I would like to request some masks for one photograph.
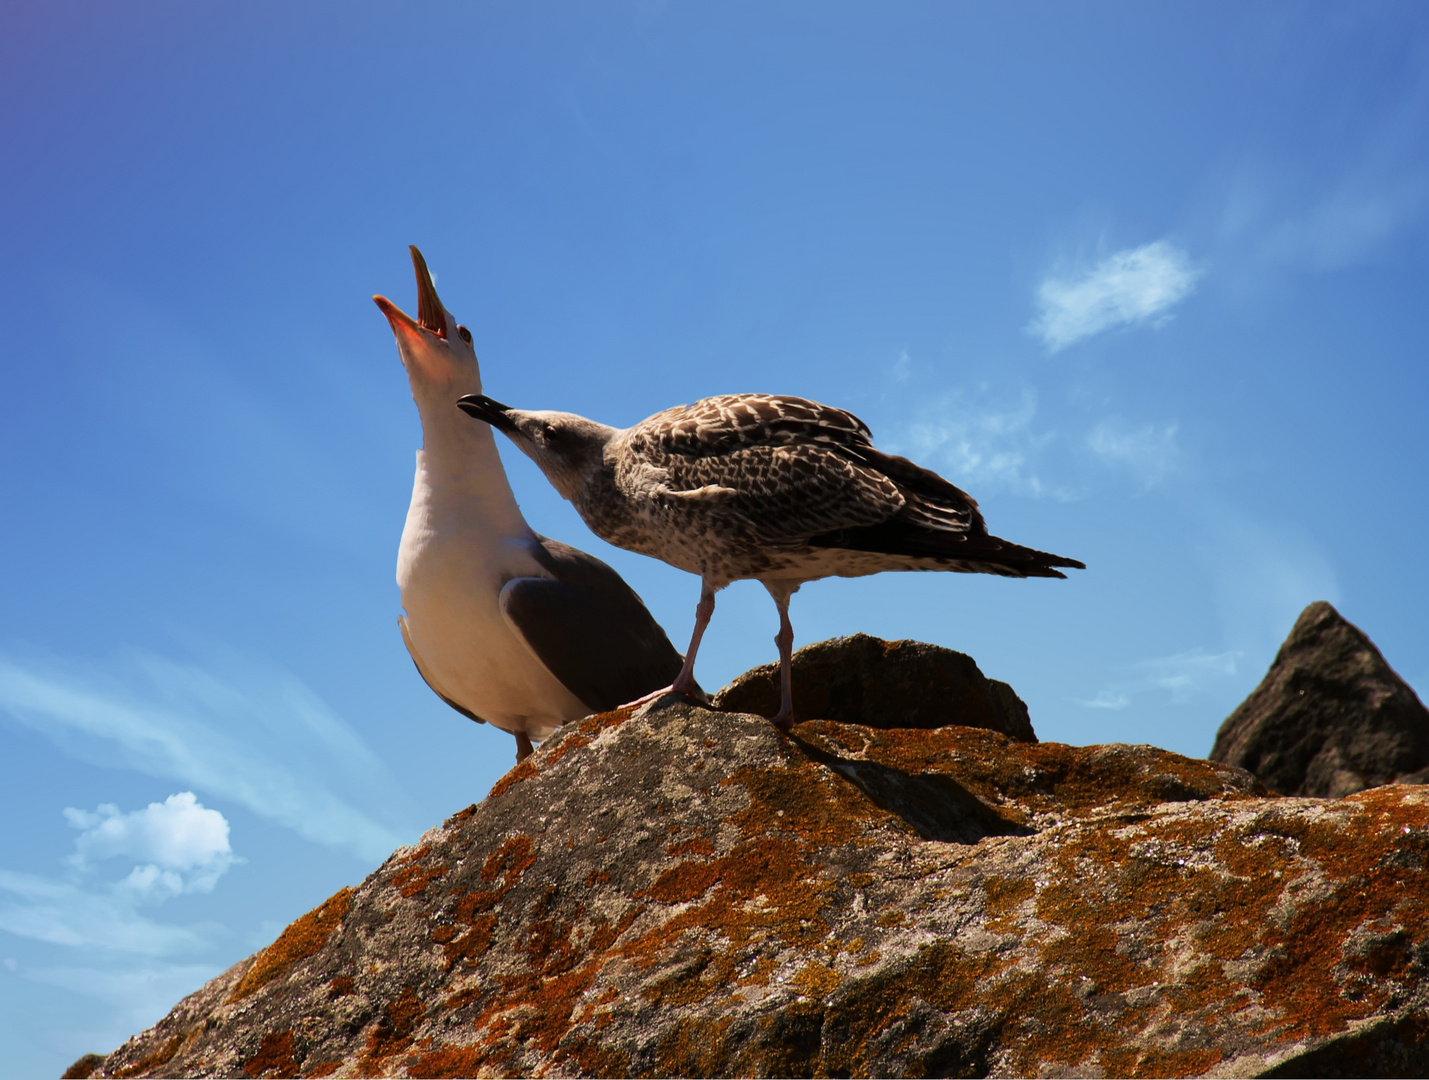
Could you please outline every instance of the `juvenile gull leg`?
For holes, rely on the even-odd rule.
[[[778,712],[769,720],[777,727],[785,731],[789,731],[793,723],[792,694],[792,653],[793,631],[788,615],[789,598],[798,587],[777,586],[764,581],[766,588],[775,602],[780,616],[780,628],[775,638],[780,660],[781,703]]]
[[[708,704],[710,699],[699,687],[694,677],[695,658],[704,632],[712,616],[715,605],[715,589],[707,578],[702,578],[701,596],[696,609],[696,618],[690,643],[681,669],[671,685],[652,692],[621,707],[637,707],[648,703],[668,693],[678,693]]]

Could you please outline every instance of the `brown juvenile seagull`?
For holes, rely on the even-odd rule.
[[[702,577],[693,635],[680,672],[668,690],[693,693],[696,650],[713,611],[715,592],[737,579],[756,578],[768,589],[780,613],[781,707],[771,721],[785,730],[792,724],[790,596],[805,582],[828,576],[856,577],[890,570],[938,570],[1020,577],[1066,577],[1057,568],[1085,568],[1079,561],[1027,548],[989,535],[974,498],[935,473],[873,447],[868,427],[851,413],[797,397],[759,394],[724,395],[665,410],[628,429],[618,429],[569,413],[520,411],[475,393],[457,401],[462,410],[502,431],[538,465],[594,532],[612,544],[655,557]]]

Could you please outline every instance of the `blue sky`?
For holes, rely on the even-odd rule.
[[[393,567],[420,431],[389,329],[369,295],[416,303],[406,244],[422,246],[447,306],[473,330],[489,394],[519,407],[570,409],[616,425],[717,392],[797,393],[856,411],[884,446],[936,468],[978,497],[994,533],[1087,561],[1070,582],[905,574],[807,585],[791,610],[800,644],[857,630],[960,648],[1021,694],[1044,740],[1148,742],[1202,756],[1221,720],[1258,681],[1301,606],[1326,598],[1367,631],[1422,696],[1429,687],[1425,400],[1429,303],[1429,16],[1422,4],[640,3],[7,5],[0,42],[0,296],[6,332],[0,369],[0,592],[6,617],[0,631],[0,1044],[16,1073],[54,1073],[85,1051],[105,1051],[443,816],[481,798],[512,760],[512,739],[459,718],[423,688],[399,641]],[[610,560],[683,646],[699,589],[693,577],[597,542],[525,459],[502,450],[532,525]],[[775,608],[756,584],[723,592],[698,669],[707,687],[774,657]]]

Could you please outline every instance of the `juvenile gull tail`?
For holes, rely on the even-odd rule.
[[[533,460],[597,535],[616,545],[653,556],[700,576],[702,587],[692,639],[682,667],[670,689],[690,693],[696,652],[714,607],[714,593],[736,579],[754,578],[764,583],[780,612],[781,708],[772,721],[785,728],[791,720],[789,597],[805,582],[828,576],[861,576],[888,570],[937,570],[1019,577],[1066,577],[1060,569],[1085,567],[1082,562],[1018,545],[989,534],[974,498],[942,477],[906,459],[876,450],[868,427],[851,413],[797,397],[759,394],[718,396],[666,410],[628,429],[616,429],[573,414],[520,411],[478,394],[459,399],[462,410],[504,432]]]

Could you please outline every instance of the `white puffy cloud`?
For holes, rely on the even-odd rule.
[[[113,804],[102,804],[94,813],[66,807],[64,815],[72,826],[81,830],[73,860],[79,866],[122,855],[138,862],[122,885],[139,898],[160,899],[186,892],[208,892],[235,860],[229,841],[230,825],[221,812],[203,807],[191,791],[172,795],[162,803],[150,803],[147,808],[123,815]]]
[[[1065,276],[1050,276],[1043,280],[1036,293],[1040,314],[1029,327],[1054,352],[1088,336],[1119,325],[1134,325],[1167,318],[1169,309],[1191,293],[1201,272],[1192,265],[1189,255],[1164,240],[1116,252],[1088,269]]]

